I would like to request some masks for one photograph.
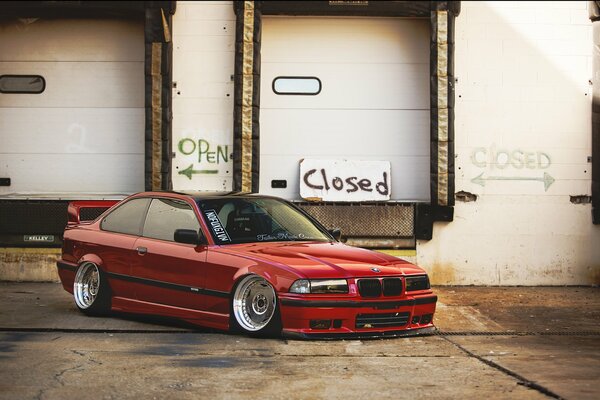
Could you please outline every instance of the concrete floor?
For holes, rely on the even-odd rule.
[[[600,288],[524,288],[437,287],[439,301],[435,320],[440,332],[434,336],[377,340],[297,341],[255,339],[194,328],[171,320],[151,319],[122,315],[105,318],[86,317],[77,311],[69,295],[57,284],[23,283],[0,283],[0,399],[66,399],[83,397],[106,398],[284,398],[288,399],[343,398],[543,398],[600,399]]]

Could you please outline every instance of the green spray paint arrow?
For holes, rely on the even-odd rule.
[[[483,177],[484,173],[482,173],[470,181],[478,185],[485,186],[485,181],[496,180],[519,181],[539,181],[544,183],[544,188],[546,192],[550,186],[555,182],[555,179],[548,174],[545,171],[543,177],[539,178],[531,177],[503,177],[497,176]]]
[[[193,168],[193,164],[189,164],[191,165],[187,168],[178,172],[178,174],[184,175],[188,177],[191,181],[193,175],[196,174],[217,174],[219,170],[196,170]]]

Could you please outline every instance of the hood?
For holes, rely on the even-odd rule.
[[[228,252],[236,254],[275,265],[284,264],[304,278],[347,278],[360,277],[421,274],[426,273],[423,269],[398,258],[374,251],[348,246],[341,243],[301,242],[275,242],[273,243],[257,243],[234,245],[227,246]],[[373,272],[374,267],[378,268],[380,272]]]

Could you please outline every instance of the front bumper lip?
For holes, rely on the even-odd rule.
[[[330,340],[359,339],[375,339],[417,336],[432,335],[438,330],[435,326],[411,329],[381,331],[363,332],[321,332],[309,333],[283,330],[282,334],[284,338],[293,339],[307,339]]]
[[[420,297],[413,299],[390,301],[364,301],[342,300],[312,300],[290,299],[289,298],[281,299],[281,305],[291,307],[316,308],[364,308],[387,309],[392,309],[405,306],[411,306],[428,304],[432,304],[436,303],[438,298],[435,296]]]

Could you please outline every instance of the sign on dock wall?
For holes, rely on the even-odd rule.
[[[303,199],[310,200],[345,202],[378,201],[390,201],[391,193],[390,179],[391,165],[389,161],[328,160],[323,159],[305,159],[300,162],[300,195]]]

